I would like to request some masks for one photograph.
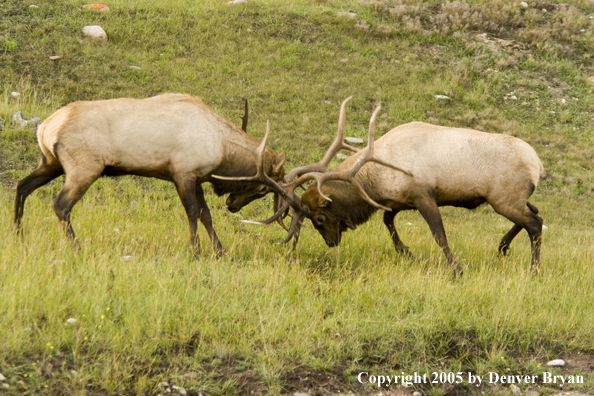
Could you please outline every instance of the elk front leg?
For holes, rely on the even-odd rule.
[[[182,179],[175,181],[176,189],[186,212],[189,224],[191,245],[193,251],[195,255],[199,255],[201,250],[199,241],[196,236],[197,232],[197,222],[199,215],[199,207],[196,195],[196,179]]]
[[[211,239],[212,243],[217,255],[220,256],[224,255],[225,251],[221,244],[215,231],[213,225],[211,214],[206,202],[205,199],[203,190],[200,184],[196,183],[196,195],[199,213],[199,217],[201,222],[207,231]]]
[[[456,261],[448,245],[448,244],[442,219],[436,201],[430,198],[424,198],[416,201],[415,206],[419,211],[427,223],[436,241],[443,251],[449,264],[453,269],[454,278],[463,274],[463,271],[461,267]]]
[[[401,241],[396,230],[394,223],[394,218],[398,212],[399,211],[395,210],[390,211],[384,211],[384,223],[388,229],[394,245],[396,252],[404,254],[407,256],[412,257],[408,247]]]
[[[502,237],[498,250],[499,254],[503,256],[507,255],[510,245],[512,241],[523,228],[521,226],[514,224],[510,230]]]

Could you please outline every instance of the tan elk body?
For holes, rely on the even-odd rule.
[[[94,181],[101,176],[115,176],[130,174],[157,178],[173,182],[185,208],[190,225],[192,245],[199,250],[199,244],[196,238],[196,226],[198,217],[207,230],[217,251],[222,254],[222,247],[213,228],[210,213],[205,201],[201,183],[212,182],[217,195],[230,194],[226,204],[231,211],[237,211],[244,205],[270,191],[269,187],[256,183],[227,182],[212,178],[212,174],[238,176],[253,173],[256,168],[254,153],[260,142],[208,108],[199,98],[183,94],[166,94],[141,100],[125,98],[107,100],[74,102],[57,111],[39,126],[38,141],[42,154],[41,163],[32,173],[17,184],[14,224],[20,229],[26,197],[39,187],[61,175],[66,174],[64,188],[54,200],[54,209],[68,236],[74,240],[74,233],[70,224],[70,211]],[[285,160],[284,153],[276,154],[268,148],[264,154],[266,173],[276,180],[282,180],[284,173],[282,166]],[[247,104],[243,128],[247,127]]]
[[[421,122],[412,122],[393,129],[376,142],[374,152],[377,157],[402,170],[398,170],[373,162],[367,162],[352,178],[359,183],[371,199],[391,210],[384,213],[384,221],[392,237],[396,250],[408,253],[408,249],[400,240],[393,223],[394,217],[401,210],[416,209],[420,211],[456,273],[462,273],[449,248],[438,207],[449,205],[472,209],[487,201],[497,211],[515,224],[502,240],[499,249],[502,254],[506,253],[512,240],[522,228],[528,229],[533,249],[532,267],[538,271],[542,219],[535,214],[539,211],[528,201],[544,171],[541,161],[532,147],[520,139],[507,135],[481,132],[475,130],[437,126]],[[308,215],[314,226],[322,235],[329,246],[336,246],[340,241],[342,232],[366,221],[378,208],[369,203],[356,191],[351,181],[331,180],[331,174],[352,168],[364,152],[362,151],[351,156],[329,173],[330,178],[322,185],[322,193],[331,200],[325,199],[319,192],[316,185],[310,186],[302,197],[301,204],[308,208]]]

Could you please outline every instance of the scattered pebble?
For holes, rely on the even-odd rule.
[[[36,126],[40,124],[41,120],[37,117],[32,117],[31,119],[27,119],[23,117],[22,112],[18,111],[13,115],[12,120],[17,126],[19,128],[23,128],[27,126]]]
[[[352,144],[364,144],[364,140],[360,138],[352,137],[346,137],[345,140],[347,143]]]
[[[88,5],[83,5],[83,8],[88,9],[93,11],[102,12],[108,12],[110,11],[109,7],[105,4],[86,4]]]
[[[78,376],[78,372],[74,370],[71,370],[70,374],[71,372],[71,376],[72,374],[74,377]]]
[[[141,69],[141,67],[135,66],[129,66],[130,69],[136,71],[140,71]]]
[[[9,389],[10,387],[10,385],[6,383],[2,383],[1,387],[4,389]]]
[[[446,100],[452,100],[451,98],[445,95],[435,95],[436,100],[437,99]]]
[[[561,99],[561,103],[564,104],[566,104],[566,99]]]
[[[0,374],[0,381],[5,381],[6,379],[6,378],[1,372]]]
[[[511,384],[510,387],[511,390],[513,395],[516,396],[522,396],[522,392],[520,388],[517,386],[513,384]]]
[[[90,26],[86,26],[82,28],[82,34],[96,40],[100,40],[102,41],[107,40],[107,35],[105,31],[100,26],[96,25],[92,25]]]
[[[309,396],[309,395],[305,393],[296,392],[292,395],[295,396]]]
[[[247,1],[249,0],[232,0],[228,2],[228,5],[243,4],[247,4]]]
[[[65,324],[68,325],[73,325],[77,323],[78,323],[77,319],[73,318],[68,318],[70,319],[67,319]]]
[[[422,393],[418,391],[415,391],[413,394],[413,396],[422,396]]]
[[[520,3],[523,8],[528,8],[528,3],[527,3],[523,1]]]
[[[29,5],[29,8],[33,9],[37,9],[40,7],[36,5]]]
[[[171,389],[176,392],[183,396],[187,394],[187,390],[186,392],[185,388],[176,386],[174,385],[175,386],[171,386]]]
[[[356,14],[351,12],[339,12],[338,11],[337,16],[340,17],[351,19],[354,19],[356,16]]]
[[[18,92],[13,91],[12,93],[11,91],[11,96],[15,99],[19,98],[21,94]]]
[[[132,259],[134,257],[130,255],[126,255],[128,256],[123,256],[122,259],[123,261],[127,261]]]
[[[557,359],[549,361],[546,365],[552,367],[561,367],[565,365],[565,361],[561,359]]]
[[[56,60],[61,58],[61,56],[49,56],[49,59],[52,60]]]

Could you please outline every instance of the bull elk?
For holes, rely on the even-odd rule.
[[[217,195],[230,194],[227,200],[227,208],[234,213],[253,200],[262,197],[273,189],[264,184],[249,182],[232,182],[215,179],[212,175],[239,176],[253,173],[256,169],[253,151],[257,151],[263,159],[263,167],[272,180],[281,182],[284,176],[285,153],[277,154],[261,145],[259,141],[211,110],[199,98],[183,94],[166,94],[141,100],[125,98],[95,101],[78,101],[61,108],[40,125],[37,136],[41,152],[41,163],[32,173],[17,183],[14,216],[15,228],[20,231],[26,198],[35,190],[65,173],[64,187],[53,202],[53,208],[68,238],[74,240],[75,236],[70,219],[71,210],[95,180],[102,176],[136,175],[161,179],[173,182],[186,212],[189,223],[191,244],[196,253],[200,253],[200,243],[196,236],[198,218],[206,229],[217,253],[222,254],[223,248],[214,230],[210,211],[205,200],[202,183],[211,182]],[[247,100],[242,128],[247,129]]]
[[[543,220],[537,215],[538,209],[527,201],[545,173],[541,162],[533,148],[522,140],[508,135],[481,132],[475,130],[437,126],[421,122],[414,122],[402,125],[388,132],[374,144],[375,120],[381,106],[376,107],[370,121],[368,147],[352,155],[330,172],[326,169],[331,159],[343,146],[337,144],[343,134],[346,105],[351,98],[347,98],[342,104],[336,141],[330,148],[321,162],[291,170],[284,182],[265,181],[283,196],[287,203],[270,219],[258,224],[269,224],[291,205],[294,214],[289,235],[283,243],[294,237],[294,247],[297,242],[302,221],[307,217],[322,236],[329,247],[338,246],[344,232],[366,222],[377,209],[384,209],[383,220],[390,234],[396,251],[410,255],[408,248],[400,239],[394,225],[394,219],[397,213],[404,210],[418,210],[426,221],[436,241],[443,251],[456,276],[463,272],[450,250],[439,210],[439,206],[453,206],[473,209],[487,201],[497,213],[515,223],[500,241],[499,253],[505,256],[513,239],[522,229],[526,229],[530,239],[532,255],[531,267],[537,274],[539,270],[541,238]],[[308,187],[300,199],[294,192],[296,187],[313,178],[316,182]]]

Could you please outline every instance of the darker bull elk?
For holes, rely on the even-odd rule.
[[[95,180],[102,176],[138,175],[166,180],[174,183],[188,217],[192,247],[199,253],[200,245],[196,235],[198,217],[205,227],[218,254],[223,254],[223,249],[214,230],[210,213],[201,184],[211,182],[217,195],[231,194],[227,200],[227,208],[234,213],[253,200],[263,196],[272,189],[265,184],[231,182],[214,179],[212,175],[239,176],[255,173],[254,151],[260,152],[264,161],[265,173],[278,182],[283,181],[285,153],[277,154],[261,145],[259,141],[211,110],[199,98],[183,94],[166,94],[141,100],[125,98],[107,100],[74,102],[57,111],[41,124],[38,130],[38,142],[41,149],[41,163],[32,173],[17,183],[14,218],[15,227],[20,230],[26,197],[35,190],[65,173],[65,185],[53,202],[53,208],[67,236],[74,241],[75,236],[70,221],[71,210]],[[243,119],[242,129],[247,129],[247,102]]]
[[[394,223],[394,218],[399,211],[415,209],[421,213],[447,260],[454,270],[454,275],[460,275],[462,271],[449,248],[441,216],[438,207],[443,206],[454,206],[472,209],[488,201],[496,212],[512,221],[514,225],[501,240],[498,251],[505,256],[513,239],[524,228],[529,234],[532,253],[531,267],[538,274],[539,269],[541,238],[543,220],[537,215],[538,209],[528,202],[540,178],[544,177],[544,168],[534,149],[522,140],[508,135],[488,133],[467,129],[437,126],[421,122],[408,123],[391,130],[375,143],[373,135],[376,115],[381,107],[376,108],[370,121],[368,146],[348,158],[333,170],[328,172],[327,166],[334,155],[344,146],[340,144],[343,134],[346,103],[352,98],[347,98],[342,104],[337,138],[321,162],[291,170],[284,183],[258,178],[275,189],[293,208],[294,216],[286,243],[293,237],[296,244],[304,217],[308,217],[330,247],[339,245],[343,232],[364,223],[379,209],[384,209],[384,221],[397,251],[408,253],[408,249],[399,238]],[[317,180],[299,198],[294,192],[296,187],[312,179]],[[259,224],[268,224],[288,209],[287,204],[271,218]]]

